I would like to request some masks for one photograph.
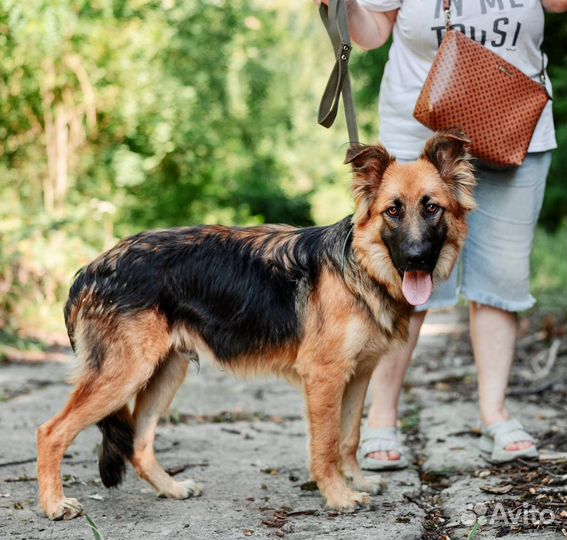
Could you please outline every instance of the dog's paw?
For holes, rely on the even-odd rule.
[[[368,493],[355,491],[348,491],[339,496],[331,496],[327,498],[327,506],[331,509],[346,513],[353,513],[358,507],[371,504],[372,498]]]
[[[362,491],[368,493],[372,495],[376,495],[382,493],[387,486],[387,482],[378,475],[372,476],[361,476],[352,480],[352,485],[354,489]]]
[[[160,492],[158,496],[181,500],[199,496],[203,493],[203,486],[191,479],[188,479],[180,482],[176,482],[169,490]]]
[[[190,479],[188,479],[181,482],[180,483],[183,487],[185,491],[185,495],[183,498],[197,497],[202,494],[204,489],[202,485]]]
[[[83,512],[83,508],[81,504],[77,499],[64,497],[56,503],[47,505],[45,509],[45,513],[50,520],[69,520],[81,515]]]

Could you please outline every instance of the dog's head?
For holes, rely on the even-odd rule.
[[[359,263],[377,281],[388,288],[390,294],[399,299],[403,297],[412,305],[423,305],[429,298],[434,283],[447,279],[455,263],[467,233],[466,217],[468,212],[476,207],[473,195],[475,182],[472,165],[467,150],[468,139],[459,131],[449,131],[436,134],[426,144],[422,154],[417,161],[403,164],[397,162],[383,146],[352,146],[348,151],[345,163],[351,163],[354,172],[353,189],[355,204],[354,224],[355,230],[353,246]]]

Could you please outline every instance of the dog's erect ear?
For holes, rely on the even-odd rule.
[[[354,219],[359,223],[367,220],[370,216],[370,209],[376,197],[378,188],[386,170],[395,158],[390,155],[382,145],[374,145],[370,146],[362,145],[352,145],[347,152],[345,163],[352,165],[354,175],[352,188],[356,209]]]
[[[428,160],[439,169],[443,176],[447,175],[451,175],[451,169],[457,160],[468,159],[467,147],[470,141],[462,131],[456,130],[449,130],[437,133],[427,141],[421,157]]]
[[[472,210],[477,207],[473,195],[473,191],[476,184],[473,167],[468,149],[471,140],[460,130],[449,130],[436,134],[428,140],[424,148],[421,158],[427,160],[435,166],[443,180],[450,184],[461,207],[466,210]]]
[[[394,158],[388,153],[384,146],[380,144],[374,145],[353,144],[348,148],[344,163],[347,164],[352,164],[353,169],[356,173],[360,169],[370,166],[382,166],[384,170]]]

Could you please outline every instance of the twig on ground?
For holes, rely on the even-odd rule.
[[[187,463],[182,465],[170,467],[165,469],[168,474],[174,476],[181,473],[190,468],[199,467],[208,467],[210,463]]]
[[[547,338],[548,336],[548,332],[544,330],[541,330],[533,334],[525,336],[517,341],[517,346],[520,348],[530,346],[534,344]]]
[[[508,396],[520,395],[537,394],[542,392],[554,385],[558,381],[554,378],[548,378],[550,379],[544,380],[537,384],[533,384],[526,386],[512,386],[508,389],[507,394]]]
[[[550,374],[557,359],[562,341],[556,337],[553,341],[549,349],[542,351],[531,357],[530,362],[532,369],[528,370],[524,369],[519,371],[518,375],[525,379],[534,380],[540,380],[546,377]]]
[[[545,452],[540,452],[539,461],[541,463],[567,462],[567,452],[557,452],[547,451]]]
[[[6,467],[11,466],[18,465],[35,462],[37,458],[33,457],[35,458],[28,458],[23,460],[19,460],[8,462],[0,463],[0,467]]]
[[[567,494],[567,486],[543,486],[545,487],[540,487],[536,490],[539,494],[552,495]]]

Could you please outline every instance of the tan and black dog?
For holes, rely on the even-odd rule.
[[[350,512],[380,490],[382,481],[364,477],[356,460],[363,403],[370,375],[380,357],[405,340],[413,306],[427,301],[433,284],[449,276],[467,234],[466,213],[475,207],[472,191],[475,183],[464,136],[456,131],[434,135],[417,161],[400,165],[381,145],[350,147],[345,162],[353,165],[355,213],[332,226],[307,228],[273,225],[245,228],[203,226],[141,233],[123,241],[81,270],[73,283],[64,313],[69,335],[80,365],[75,389],[65,409],[38,430],[38,472],[41,509],[52,519],[69,519],[81,513],[79,501],[64,497],[60,467],[65,452],[80,431],[96,422],[104,435],[98,463],[102,480],[107,487],[119,484],[129,459],[139,476],[149,482],[160,495],[180,499],[201,494],[201,487],[191,480],[177,482],[157,462],[153,447],[156,425],[184,379],[189,359],[212,358],[227,369],[242,374],[269,372],[284,376],[301,387],[307,401],[312,475],[329,507]],[[127,406],[132,397],[136,402],[132,413]]]

